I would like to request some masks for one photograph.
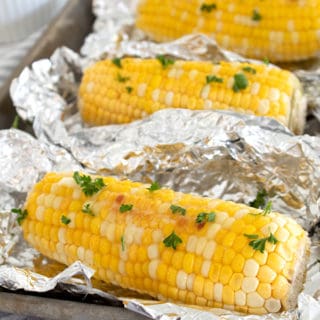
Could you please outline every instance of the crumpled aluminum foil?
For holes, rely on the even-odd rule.
[[[126,125],[118,125],[90,128],[82,123],[76,108],[77,90],[83,68],[91,62],[104,56],[127,55],[138,54],[146,57],[161,53],[168,53],[186,59],[242,58],[218,48],[212,40],[198,35],[184,38],[170,44],[155,44],[145,39],[143,35],[132,28],[135,1],[97,0],[93,4],[98,17],[94,33],[88,38],[82,50],[84,58],[66,48],[59,48],[51,58],[38,61],[24,71],[11,85],[11,95],[20,116],[24,119],[32,122],[37,141],[24,133],[14,130],[0,132],[0,151],[3,177],[0,184],[0,196],[6,206],[0,209],[0,260],[4,261],[0,269],[0,285],[13,289],[19,287],[30,289],[29,279],[40,279],[32,284],[33,290],[40,291],[39,282],[51,289],[62,281],[65,292],[95,293],[110,301],[117,301],[103,292],[107,291],[121,298],[127,308],[149,315],[153,319],[236,319],[305,319],[320,313],[319,290],[315,285],[320,277],[318,258],[320,251],[317,223],[319,218],[320,167],[319,162],[320,141],[318,137],[292,135],[288,130],[272,119],[222,112],[169,109],[158,112],[148,118]],[[255,197],[258,190],[264,188],[269,192],[275,210],[292,215],[307,229],[315,232],[304,292],[300,295],[298,308],[292,312],[262,316],[241,316],[225,310],[197,310],[175,304],[152,302],[143,297],[105,286],[95,281],[86,286],[92,273],[80,263],[70,269],[83,274],[85,282],[73,277],[74,272],[68,271],[60,275],[61,265],[46,259],[27,246],[21,237],[21,233],[9,209],[22,203],[30,186],[47,171],[74,170],[79,169],[94,173],[122,176],[145,182],[155,180],[173,189],[247,203]],[[5,150],[11,150],[9,157]],[[19,277],[19,272],[27,277]]]

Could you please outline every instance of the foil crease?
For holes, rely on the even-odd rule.
[[[205,60],[233,59],[237,61],[244,58],[218,48],[213,40],[201,35],[187,36],[171,43],[157,44],[150,42],[140,31],[133,29],[135,1],[94,0],[94,10],[97,16],[94,32],[86,40],[81,52],[83,57],[66,48],[59,48],[50,59],[45,59],[35,62],[27,68],[14,80],[10,89],[12,98],[19,114],[24,119],[32,122],[36,140],[29,135],[13,129],[0,132],[1,175],[0,192],[0,254],[0,285],[13,290],[20,288],[37,291],[63,283],[65,292],[99,295],[107,300],[113,300],[114,296],[107,296],[106,290],[121,298],[126,308],[145,314],[154,319],[304,319],[320,313],[319,290],[316,285],[320,277],[318,260],[320,247],[317,225],[319,220],[320,148],[319,138],[306,135],[296,137],[274,120],[225,112],[170,109],[158,112],[147,118],[127,125],[118,125],[90,128],[82,123],[76,106],[78,85],[84,68],[95,60],[108,56],[137,55],[146,57],[168,53],[178,58]],[[299,297],[298,308],[290,312],[260,316],[251,315],[245,316],[224,310],[201,310],[175,304],[155,302],[139,296],[104,287],[90,279],[93,273],[80,263],[63,271],[63,267],[47,259],[28,246],[22,238],[21,230],[9,210],[22,204],[31,185],[47,171],[61,171],[80,170],[87,172],[125,177],[144,182],[159,181],[162,185],[178,190],[247,203],[255,198],[258,190],[264,188],[268,191],[274,209],[292,216],[305,228],[314,232],[305,290]],[[84,282],[75,277],[74,268],[84,277]],[[317,109],[317,100],[313,110]]]

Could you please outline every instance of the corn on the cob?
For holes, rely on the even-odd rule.
[[[113,59],[101,61],[88,68],[84,73],[79,92],[79,107],[81,115],[84,121],[92,125],[100,125],[114,123],[126,123],[143,117],[158,110],[171,107],[176,108],[229,110],[261,116],[273,117],[296,133],[302,133],[304,124],[306,104],[303,97],[299,80],[290,72],[264,64],[229,62],[222,62],[216,65],[210,62],[176,61],[162,57],[156,59],[148,59],[126,58],[118,61],[118,66]]]
[[[79,260],[96,270],[95,277],[110,283],[151,295],[160,299],[212,307],[220,307],[250,313],[265,313],[286,310],[295,306],[297,295],[302,285],[308,240],[305,231],[293,220],[274,212],[269,213],[239,204],[181,193],[166,189],[158,189],[139,183],[128,181],[119,181],[112,177],[92,178],[90,188],[84,189],[89,177],[68,173],[49,173],[30,191],[25,207],[28,213],[22,224],[25,238],[39,251],[49,257],[66,264]],[[255,247],[251,241],[257,241]],[[96,183],[96,189],[91,187]]]
[[[221,46],[249,57],[261,59],[268,57],[271,61],[293,61],[306,59],[314,56],[320,52],[320,0],[312,0],[295,1],[289,0],[271,0],[267,1],[255,0],[249,1],[235,0],[191,0],[187,1],[175,0],[141,0],[138,10],[136,25],[156,41],[165,41],[175,39],[187,34],[196,33],[202,33],[213,36]]]

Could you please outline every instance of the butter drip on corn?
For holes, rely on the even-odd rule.
[[[213,1],[191,0],[187,1],[175,0],[140,0],[137,16],[136,25],[156,41],[166,41],[178,38],[186,34],[203,33],[214,37],[219,45],[248,57],[262,59],[267,57],[272,61],[290,61],[307,59],[317,55],[320,50],[320,0],[270,0],[266,1],[256,0],[249,1],[233,0],[217,0]],[[210,8],[210,3],[215,5]]]
[[[296,295],[291,303],[288,298],[293,286],[301,286],[296,280],[297,272],[301,272],[298,259],[305,251],[307,239],[306,234],[300,226],[291,219],[274,212],[266,216],[258,215],[261,211],[241,204],[180,193],[167,189],[162,189],[150,192],[147,185],[129,181],[119,181],[110,177],[102,177],[106,186],[93,196],[86,196],[75,182],[71,174],[61,173],[48,173],[31,191],[25,204],[28,214],[22,225],[25,239],[43,254],[67,265],[79,260],[96,270],[95,277],[104,281],[156,297],[160,299],[260,314],[285,310],[295,305]],[[249,246],[249,239],[243,234],[256,234],[260,237],[268,236],[271,231],[277,239],[277,244],[267,243],[263,254]],[[173,231],[180,237],[181,241],[175,248],[165,246],[164,241]],[[215,212],[215,219],[201,224],[195,222],[200,212]],[[172,204],[185,209],[184,215],[177,211],[173,213]],[[87,209],[89,203],[92,216],[83,212],[84,205]],[[63,215],[71,221],[67,224],[63,223],[61,219]],[[127,210],[119,212],[122,205],[127,205]]]
[[[164,67],[158,59],[148,59],[126,58],[121,60],[121,69],[110,60],[101,61],[88,68],[84,73],[79,92],[79,106],[81,115],[84,121],[92,125],[101,125],[113,123],[125,123],[142,118],[149,114],[164,108],[186,108],[196,110],[208,109],[213,110],[226,110],[255,115],[273,117],[297,133],[301,132],[303,126],[304,118],[303,112],[305,108],[296,97],[301,98],[301,87],[298,79],[290,72],[264,64],[241,63],[235,62],[222,62],[216,65],[210,62],[188,61],[176,61],[171,65]],[[246,81],[245,86],[237,90],[235,85],[238,76]],[[302,125],[297,125],[294,108],[300,109],[299,121]]]

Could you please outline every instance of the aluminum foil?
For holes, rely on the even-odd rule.
[[[82,50],[83,57],[66,48],[59,48],[51,58],[37,61],[23,71],[11,86],[11,95],[20,117],[32,122],[36,140],[27,134],[14,130],[0,132],[0,159],[2,167],[0,189],[0,213],[0,263],[0,284],[10,289],[22,288],[36,291],[51,290],[59,285],[64,293],[95,294],[109,302],[118,300],[104,292],[109,292],[121,299],[126,307],[156,319],[309,319],[320,313],[319,290],[315,284],[319,283],[320,273],[318,260],[320,247],[318,234],[320,178],[320,138],[306,135],[296,137],[274,120],[225,112],[180,110],[176,109],[160,111],[145,119],[126,125],[118,125],[90,128],[82,123],[76,106],[78,86],[83,68],[93,61],[106,56],[138,55],[146,57],[167,53],[186,59],[214,60],[242,58],[217,47],[214,41],[200,35],[188,36],[168,44],[156,44],[149,41],[139,32],[132,27],[134,16],[135,1],[96,0],[93,5],[98,18],[95,24],[95,32],[89,36]],[[265,188],[269,193],[274,209],[292,216],[305,228],[313,233],[311,258],[308,267],[307,279],[304,292],[300,295],[298,309],[286,313],[262,316],[243,316],[224,310],[201,310],[174,304],[156,302],[130,292],[107,286],[90,279],[93,271],[80,264],[74,265],[62,272],[63,266],[47,259],[36,252],[23,241],[19,227],[9,209],[21,205],[31,185],[47,171],[74,170],[80,169],[88,172],[129,178],[145,182],[156,180],[165,186],[178,190],[247,203],[255,197],[258,190]],[[77,272],[82,275],[83,280],[73,277]]]

